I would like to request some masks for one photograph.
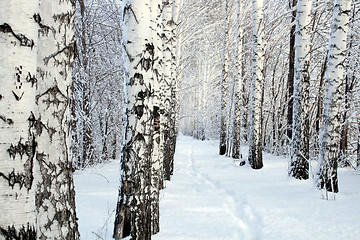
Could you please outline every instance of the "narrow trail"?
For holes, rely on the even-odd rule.
[[[190,138],[184,137],[180,137],[175,158],[175,172],[171,181],[167,182],[167,186],[161,196],[160,209],[169,209],[166,211],[161,210],[161,219],[160,221],[161,233],[153,237],[153,239],[192,239],[237,239],[250,240],[261,239],[261,219],[254,211],[244,198],[232,190],[238,183],[233,182],[236,171],[231,173],[227,167],[232,164],[228,159],[217,156],[217,146],[209,146],[208,141],[205,146],[201,141],[195,142]]]
[[[291,239],[302,240],[337,240],[341,239],[358,240],[360,235],[360,210],[359,206],[360,196],[360,176],[357,171],[346,169],[339,169],[339,183],[341,192],[337,194],[336,201],[327,201],[323,200],[319,191],[313,187],[313,180],[300,181],[287,177],[288,159],[283,156],[275,156],[264,153],[264,168],[254,171],[248,164],[239,168],[239,162],[227,157],[218,155],[218,141],[198,141],[189,137],[179,136],[176,149],[174,174],[170,182],[166,182],[166,188],[160,192],[160,232],[151,238],[155,240],[287,240]],[[76,171],[74,175],[76,194],[77,213],[81,238],[87,240],[112,239],[113,226],[119,182],[119,161],[112,161],[80,171]],[[243,152],[246,159],[246,152],[245,147]]]

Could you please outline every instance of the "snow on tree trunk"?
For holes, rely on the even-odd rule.
[[[36,63],[37,25],[32,16],[37,12],[38,1],[25,1],[13,0],[13,1],[0,1],[0,80],[1,84],[0,91],[0,239],[36,239],[35,190],[36,186],[34,168],[36,144],[34,133],[34,127],[29,120],[32,118],[35,107],[36,83]]]
[[[344,64],[346,53],[347,34],[349,26],[349,19],[351,0],[334,0],[334,9],[331,28],[330,40],[329,42],[328,63],[325,80],[325,88],[324,103],[320,136],[320,149],[317,176],[317,186],[327,192],[338,192],[337,166],[340,155],[341,125],[341,119],[342,89],[344,70]]]
[[[151,161],[153,145],[153,105],[152,101],[153,87],[153,72],[152,68],[154,59],[154,46],[151,40],[151,6],[149,1],[137,0],[128,0],[123,2],[123,11],[124,15],[123,26],[124,66],[124,77],[126,88],[126,120],[125,133],[121,161],[121,187],[119,193],[114,230],[114,239],[120,239],[129,236],[133,239],[151,239],[151,210],[150,195],[151,173]]]
[[[75,43],[73,32],[73,22],[75,2],[69,1],[52,2],[39,0],[39,12],[34,17],[39,27],[38,35],[39,39],[37,65],[37,94],[36,98],[37,110],[30,123],[36,126],[37,142],[36,158],[41,178],[36,190],[36,203],[38,234],[38,239],[79,239],[79,235],[75,210],[75,193],[72,175],[73,171],[70,152],[71,138],[70,133],[70,110],[72,79],[72,69],[74,61]]]
[[[236,81],[235,104],[235,111],[233,139],[232,156],[233,158],[238,159],[240,158],[240,153],[241,135],[240,137],[241,129],[241,121],[242,113],[241,111],[242,109],[241,105],[242,93],[242,42],[243,34],[241,17],[242,9],[242,0],[236,0],[237,16],[237,36],[236,40],[237,48],[237,70]]]
[[[221,94],[220,98],[221,104],[220,131],[220,137],[219,154],[223,156],[226,152],[227,148],[226,144],[227,136],[226,137],[227,129],[226,123],[227,121],[227,111],[226,113],[227,105],[227,97],[228,85],[227,81],[228,75],[228,59],[229,37],[229,27],[228,0],[225,0],[225,5],[224,28],[223,46],[222,65],[223,63],[222,70],[220,88]]]
[[[297,5],[295,39],[295,45],[294,84],[293,107],[293,119],[297,119],[293,123],[292,135],[291,156],[289,171],[289,175],[299,179],[308,179],[309,175],[309,97],[310,76],[309,73],[310,51],[310,33],[311,11],[311,0],[298,0]]]
[[[248,159],[249,163],[253,169],[259,169],[263,167],[262,156],[262,105],[263,85],[264,77],[263,72],[264,56],[264,27],[263,4],[263,0],[252,0],[252,28],[253,32],[252,41],[252,61],[251,84],[250,111],[250,119],[249,142],[249,155]]]

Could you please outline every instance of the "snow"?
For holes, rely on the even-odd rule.
[[[264,167],[260,170],[253,170],[247,165],[240,167],[239,162],[227,157],[218,155],[218,141],[198,141],[186,136],[179,136],[175,158],[175,170],[171,181],[166,183],[166,188],[160,192],[160,232],[152,237],[156,240],[183,239],[189,240],[194,239],[235,239],[279,240],[324,239],[330,240],[347,239],[357,239],[360,235],[360,210],[359,206],[360,194],[360,173],[349,169],[339,169],[339,177],[340,191],[336,196],[335,200],[324,200],[321,192],[314,187],[313,180],[301,181],[287,177],[288,159],[284,157],[274,156],[264,153]],[[92,231],[96,233],[104,239],[111,239],[114,215],[116,204],[119,174],[118,167],[118,160],[110,163],[84,171],[78,171],[75,175],[75,180],[77,195],[77,206],[80,230],[82,239],[99,239]],[[245,159],[247,150],[243,146],[242,150]],[[315,169],[316,163],[311,164]],[[109,179],[108,183],[103,176]]]
[[[112,239],[113,230],[113,226],[115,218],[115,212],[118,193],[119,181],[120,174],[119,169],[119,161],[112,161],[104,164],[89,168],[85,170],[75,172],[74,177],[76,196],[76,206],[80,234],[82,240],[103,239]]]

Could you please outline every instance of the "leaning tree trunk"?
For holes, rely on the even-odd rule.
[[[251,85],[250,114],[249,148],[249,155],[248,159],[249,163],[253,169],[259,169],[263,167],[262,154],[262,107],[263,85],[264,77],[263,72],[264,56],[264,27],[263,4],[263,0],[252,0],[253,33],[252,46],[252,62]]]
[[[298,0],[297,5],[295,39],[295,67],[294,84],[293,107],[293,119],[297,119],[293,123],[292,137],[291,154],[291,159],[289,169],[289,175],[298,179],[308,179],[309,175],[309,95],[310,77],[309,73],[310,51],[310,33],[311,11],[311,0]]]
[[[221,105],[220,130],[220,137],[219,154],[223,156],[226,152],[228,146],[226,145],[227,133],[227,128],[226,124],[227,120],[227,114],[226,110],[227,106],[227,97],[228,85],[227,81],[228,75],[228,59],[229,37],[229,21],[228,4],[228,0],[225,0],[225,5],[224,28],[223,46],[222,61],[222,65],[223,63],[222,70],[220,87],[221,95],[220,99]]]
[[[35,162],[36,140],[34,135],[35,127],[31,121],[35,107],[36,83],[37,85],[36,72],[37,37],[37,24],[32,17],[38,10],[38,1],[27,1],[13,0],[13,1],[0,1],[0,81],[1,85],[0,90],[0,239],[36,239],[35,189],[36,187],[34,166]]]
[[[324,189],[328,192],[338,192],[337,166],[340,155],[341,125],[341,114],[342,96],[343,92],[342,90],[344,70],[344,64],[346,53],[347,32],[349,25],[349,19],[351,0],[334,0],[334,8],[329,45],[328,60],[328,64],[326,72],[325,83],[324,108],[323,107],[322,123],[320,135],[320,148],[317,177],[317,185],[320,189]]]
[[[114,230],[114,239],[120,239],[129,236],[133,239],[151,239],[151,208],[150,195],[151,173],[151,163],[153,144],[153,106],[152,102],[153,86],[153,69],[154,53],[155,49],[151,38],[151,11],[149,1],[137,0],[128,0],[123,2],[123,14],[124,12],[123,25],[124,67],[124,77],[126,89],[126,120],[125,133],[121,161],[121,186],[117,206]]]
[[[233,132],[233,138],[232,157],[235,159],[239,159],[241,154],[240,155],[241,133],[241,125],[242,109],[241,105],[242,93],[242,51],[243,48],[242,43],[243,34],[241,17],[242,11],[242,0],[236,0],[237,16],[237,36],[236,40],[237,48],[237,70],[236,77],[235,108],[235,112]]]

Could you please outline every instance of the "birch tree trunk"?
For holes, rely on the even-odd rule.
[[[170,135],[170,175],[173,175],[174,167],[174,158],[176,145],[177,133],[177,125],[178,113],[177,111],[179,103],[178,94],[178,84],[176,74],[177,76],[177,57],[176,53],[177,43],[177,38],[176,34],[177,30],[177,25],[175,21],[177,21],[179,11],[178,0],[171,0],[171,7],[172,12],[171,17],[171,40],[169,43],[171,47],[171,98],[172,100],[170,110],[171,110]]]
[[[243,33],[241,17],[242,9],[242,0],[236,0],[237,16],[237,36],[236,40],[237,48],[237,68],[235,98],[235,110],[233,139],[232,156],[233,158],[238,159],[240,158],[241,130],[241,123],[242,111],[241,113],[242,107],[241,108],[242,90],[242,48],[243,48],[242,43]]]
[[[289,58],[289,63],[288,84],[288,98],[287,103],[288,101],[287,125],[288,123],[287,130],[287,136],[289,140],[292,139],[293,111],[293,104],[294,82],[294,74],[295,68],[294,70],[295,60],[295,36],[296,24],[291,27],[290,34]],[[297,1],[298,0],[289,0],[289,4],[292,8],[296,7]],[[296,22],[296,10],[293,10],[292,13],[292,19],[291,17],[292,22]]]
[[[227,136],[227,128],[226,124],[227,120],[227,111],[226,113],[227,105],[227,99],[228,85],[227,81],[228,73],[228,58],[229,36],[229,23],[228,4],[228,0],[225,0],[225,5],[224,28],[223,51],[223,56],[222,63],[223,65],[221,77],[221,82],[220,86],[221,90],[221,95],[220,99],[221,103],[221,107],[220,130],[220,139],[219,154],[223,156],[226,152],[227,148],[226,144]]]
[[[124,77],[126,88],[126,125],[124,131],[125,133],[121,161],[121,186],[117,206],[114,230],[114,239],[120,239],[129,236],[133,239],[151,239],[151,210],[150,195],[151,173],[151,161],[153,145],[153,108],[152,97],[153,86],[152,81],[154,76],[152,67],[154,59],[154,46],[151,40],[151,6],[150,1],[136,0],[126,0],[123,4],[123,11],[124,15],[123,26],[124,66]]]
[[[36,76],[37,34],[37,24],[32,17],[38,10],[38,1],[25,1],[16,0],[12,1],[0,1],[0,81],[1,85],[0,90],[0,239],[36,239],[35,190],[36,186],[34,166],[35,162],[36,140],[34,134],[34,127],[28,119],[32,118],[35,105],[36,86],[37,82]]]
[[[252,28],[253,32],[252,47],[252,61],[251,84],[250,109],[250,119],[249,142],[249,155],[248,159],[249,163],[253,169],[259,169],[263,167],[262,156],[262,107],[263,85],[264,77],[263,73],[264,57],[264,27],[263,4],[263,0],[252,0],[252,18],[253,24]]]
[[[292,137],[291,154],[291,159],[289,169],[289,175],[298,179],[308,179],[309,175],[309,97],[310,76],[309,73],[310,51],[310,33],[311,11],[311,0],[298,0],[297,5],[295,39],[295,64],[293,106],[293,119],[297,119],[293,123]]]
[[[159,232],[159,219],[160,215],[159,210],[159,192],[163,187],[163,156],[164,142],[162,137],[161,139],[161,132],[160,125],[162,120],[161,113],[161,91],[160,86],[163,79],[162,62],[162,56],[161,23],[162,17],[161,19],[162,0],[151,0],[152,15],[151,17],[152,31],[154,47],[154,59],[153,72],[154,70],[153,83],[154,94],[153,101],[153,116],[154,120],[153,127],[153,145],[151,175],[151,200],[152,234]]]
[[[172,170],[171,143],[172,125],[172,109],[173,102],[172,89],[173,85],[172,72],[172,40],[173,42],[172,35],[172,1],[166,0],[162,0],[163,6],[162,24],[163,30],[162,36],[163,58],[163,74],[162,89],[163,119],[164,119],[161,123],[161,132],[163,136],[164,146],[164,179],[169,181],[171,176]]]
[[[3,72],[10,74],[6,77],[15,81],[4,81],[10,84],[3,89],[7,89],[1,109],[5,111],[1,118],[6,125],[7,134],[0,135],[10,139],[1,138],[0,142],[7,150],[8,156],[2,154],[1,159],[12,159],[12,163],[7,165],[12,168],[12,172],[0,165],[0,177],[8,181],[9,187],[2,186],[1,189],[5,189],[7,205],[12,209],[7,208],[1,213],[0,234],[7,239],[79,239],[75,210],[75,195],[72,176],[72,166],[70,152],[70,99],[72,80],[71,76],[75,50],[74,46],[73,31],[74,2],[66,1],[51,3],[40,1],[21,2],[14,1],[1,5],[1,16],[5,17],[1,26],[2,38],[2,52],[11,51],[4,56],[13,56],[10,61],[5,59]],[[12,105],[11,114],[6,111],[8,103]],[[11,186],[11,191],[6,190]]]
[[[347,34],[349,26],[349,17],[351,4],[351,0],[334,0],[334,8],[329,45],[328,60],[328,65],[326,70],[324,104],[322,119],[322,123],[320,135],[320,149],[317,176],[317,186],[327,192],[338,192],[337,166],[340,155],[341,125],[341,112],[340,112],[342,101],[342,89],[344,74],[344,64],[346,53]]]
[[[36,102],[38,109],[30,123],[36,126],[37,142],[37,149],[36,156],[41,178],[36,190],[36,202],[38,233],[38,239],[79,239],[75,207],[75,193],[72,175],[73,171],[70,152],[71,138],[70,133],[70,110],[72,79],[72,69],[74,61],[75,43],[73,32],[73,19],[75,12],[75,2],[68,1],[52,2],[39,0],[39,13],[34,17],[39,27],[38,35],[39,39],[37,65],[37,76],[38,80]]]

